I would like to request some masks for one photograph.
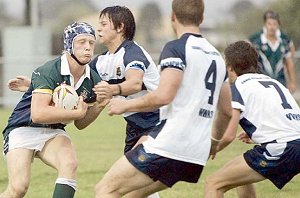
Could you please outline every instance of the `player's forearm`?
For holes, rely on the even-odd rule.
[[[286,58],[286,66],[289,80],[291,83],[295,83],[296,82],[295,73],[295,68],[292,58],[288,58],[287,60]]]
[[[161,107],[162,106],[169,104],[169,101],[165,99],[164,98],[164,97],[157,94],[157,92],[152,92],[142,97],[136,99],[128,100],[126,103],[126,112],[147,112],[155,110]]]
[[[75,120],[74,123],[76,127],[80,130],[84,129],[85,128],[91,124],[93,122],[94,122],[99,115],[105,107],[105,106],[100,105],[96,103],[94,105],[88,109],[86,114],[85,117],[79,120]]]
[[[221,151],[222,150],[230,144],[235,138],[236,137],[230,137],[232,136],[228,137],[230,136],[226,136],[226,131],[222,138],[220,143],[219,144],[218,151]]]
[[[217,106],[216,116],[213,127],[212,136],[214,139],[221,140],[222,137],[226,130],[230,120],[232,116],[231,99],[231,93],[230,89],[229,84],[228,82],[224,82],[222,86],[220,92],[219,100]]]
[[[129,79],[131,80],[127,80],[117,85],[116,84],[117,88],[116,88],[118,93],[117,95],[127,96],[133,94],[134,94],[141,91],[142,89],[142,81],[139,79]]]
[[[45,124],[50,124],[63,123],[75,120],[81,118],[84,114],[85,113],[80,110],[69,110],[53,107],[55,106],[46,106],[48,107],[37,108],[33,108],[31,112],[31,118],[34,123]]]
[[[238,128],[240,114],[238,110],[234,109],[232,111],[232,116],[230,120],[226,129],[225,128],[225,133],[224,133],[220,143],[219,144],[219,151],[223,149],[231,143],[236,137],[237,132]]]
[[[212,136],[214,139],[221,140],[228,126],[229,122],[231,118],[231,114],[227,113],[225,113],[218,111],[217,114],[215,121],[214,128],[213,126]]]

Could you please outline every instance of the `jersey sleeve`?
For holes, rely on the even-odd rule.
[[[238,89],[237,88],[235,82],[232,86],[231,84],[232,100],[232,108],[237,109],[243,111],[245,110],[245,107],[243,99]]]
[[[101,78],[96,71],[92,70],[90,70],[91,79],[90,80],[90,85],[91,91],[89,95],[84,99],[84,103],[85,102],[89,104],[93,104],[92,103],[96,102],[96,97],[97,97],[95,92],[94,92],[92,88],[99,82],[103,81],[102,80]]]
[[[97,68],[96,66],[99,58],[99,56],[96,57],[88,64],[92,70],[96,72],[97,73],[98,73]]]
[[[185,54],[185,42],[179,42],[182,40],[177,40],[170,42],[165,45],[161,53],[159,63],[161,70],[165,69],[166,68],[173,68],[178,69],[184,71],[186,67]]]
[[[32,74],[31,81],[32,86],[33,90],[33,93],[43,93],[52,94],[56,86],[57,86],[54,80],[53,81],[50,75],[49,77],[49,73],[39,69],[39,68],[35,70],[34,70]]]
[[[251,43],[252,43],[256,40],[260,38],[260,36],[262,33],[262,31],[258,31],[260,32],[255,32],[255,33],[249,36],[249,38],[248,38]]]
[[[138,45],[134,44],[132,44],[125,52],[124,59],[125,71],[129,69],[138,69],[144,71],[147,69],[150,64],[149,60],[148,60],[143,51]]]

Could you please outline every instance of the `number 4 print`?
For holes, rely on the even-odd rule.
[[[217,71],[216,68],[216,62],[214,59],[211,64],[205,77],[205,83],[206,89],[210,90],[211,91],[211,95],[209,96],[208,103],[212,105],[213,103],[214,95],[216,84]],[[211,81],[209,81],[211,77],[212,77]]]

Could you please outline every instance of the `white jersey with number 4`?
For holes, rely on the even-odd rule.
[[[277,81],[268,76],[262,74],[258,74],[245,74],[238,77],[235,83],[231,86],[232,94],[232,107],[241,111],[240,124],[244,130],[251,138],[256,143],[264,143],[271,142],[275,140],[278,142],[286,142],[300,138],[300,110],[298,105],[293,97],[287,88]]]
[[[171,103],[161,108],[160,119],[166,121],[165,125],[161,129],[156,137],[148,139],[144,144],[145,150],[162,156],[178,160],[202,165],[206,164],[209,154],[211,142],[210,138],[213,120],[216,113],[216,107],[218,100],[221,86],[226,78],[226,68],[222,56],[206,39],[199,35],[191,34],[184,34],[181,38],[167,43],[161,54],[160,61],[160,66],[162,71],[167,68],[177,69],[183,72],[183,79],[175,97]]]

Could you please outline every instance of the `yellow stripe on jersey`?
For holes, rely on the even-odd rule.
[[[51,94],[52,95],[53,94],[53,90],[49,89],[36,89],[32,91],[34,92],[32,93],[40,93]]]
[[[95,105],[97,103],[95,102],[90,102],[92,103],[87,103],[89,107],[91,107]]]

